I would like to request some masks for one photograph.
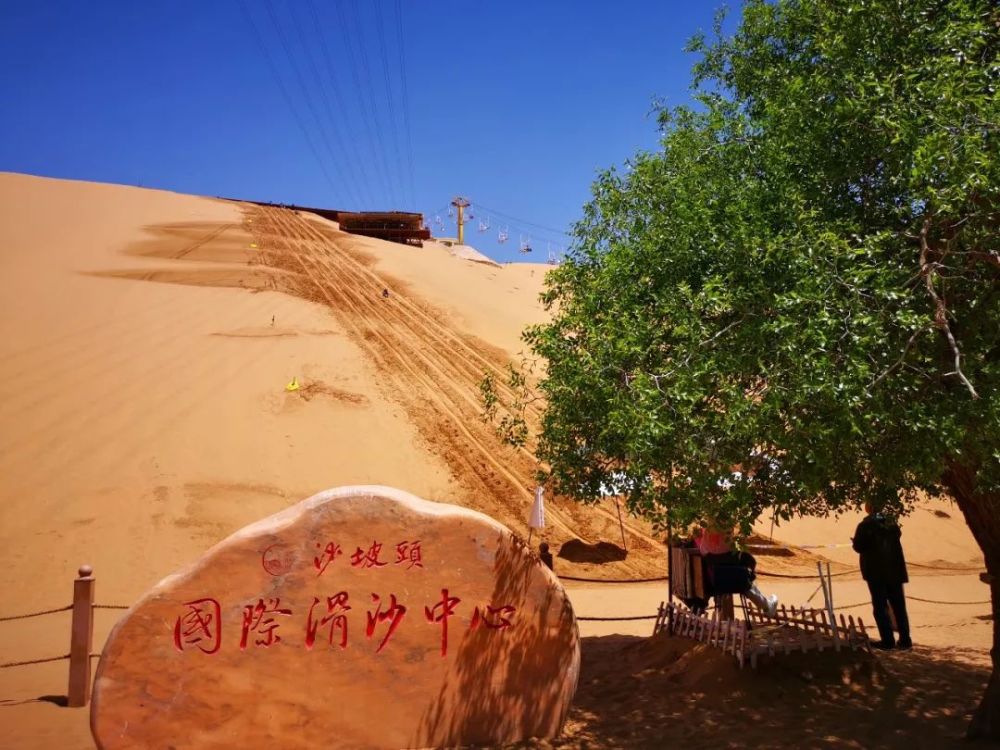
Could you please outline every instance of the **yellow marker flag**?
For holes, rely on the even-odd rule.
[[[293,377],[293,378],[285,387],[286,392],[292,392],[297,391],[301,388],[297,380],[297,377]]]

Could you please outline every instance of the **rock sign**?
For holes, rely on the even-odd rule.
[[[326,491],[231,535],[186,569],[163,580],[134,605],[109,636],[96,673],[91,719],[92,732],[99,748],[412,748],[501,743],[558,735],[577,685],[580,657],[577,624],[563,586],[517,537],[490,517],[464,508],[429,502],[393,488],[362,486]]]

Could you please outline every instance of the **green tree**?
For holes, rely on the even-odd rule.
[[[524,337],[547,368],[537,387],[547,404],[537,431],[537,452],[557,490],[585,501],[598,497],[602,486],[625,488],[630,510],[661,524],[684,524],[710,515],[748,526],[766,509],[783,519],[799,514],[828,514],[874,498],[905,511],[919,491],[950,494],[960,507],[992,573],[993,673],[969,734],[1000,737],[1000,353],[1000,60],[1000,9],[988,0],[749,0],[736,32],[693,39],[695,106],[661,110],[662,149],[637,155],[621,170],[601,174],[578,226],[573,257],[550,274],[543,298],[553,314],[551,322],[527,330]],[[492,381],[483,382],[488,411],[497,416],[503,410]],[[503,429],[517,440],[525,436],[508,404]]]

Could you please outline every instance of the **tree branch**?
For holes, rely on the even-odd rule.
[[[935,265],[929,258],[930,250],[928,242],[928,236],[932,221],[928,218],[923,223],[920,233],[920,267],[928,293],[933,301],[935,308],[934,323],[945,334],[954,357],[955,368],[953,374],[957,375],[970,393],[973,399],[979,399],[979,395],[961,370],[961,354],[948,321],[948,311],[944,302],[937,293],[934,285]]]

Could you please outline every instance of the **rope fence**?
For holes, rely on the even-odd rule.
[[[659,616],[654,614],[652,615],[622,616],[616,617],[579,616],[575,618],[578,621],[633,621],[655,619]]]
[[[17,620],[26,619],[73,610],[73,604],[64,607],[23,614],[0,617],[0,622],[14,621]]]
[[[42,658],[38,659],[11,662],[0,664],[0,669],[14,667],[31,665],[65,660],[70,659],[70,654],[66,654],[59,656]]]
[[[62,607],[0,617],[0,623],[24,620],[72,611],[71,638],[71,651],[63,655],[0,663],[0,669],[12,668],[64,661],[69,660],[69,679],[66,705],[73,707],[86,706],[89,701],[91,685],[91,662],[102,654],[92,651],[93,637],[93,610],[106,610],[121,611],[130,609],[130,605],[116,604],[98,604],[94,602],[94,580],[92,568],[85,565],[80,568],[74,584],[73,603]],[[663,582],[668,580],[667,576],[626,579],[598,579],[575,576],[561,576],[563,581],[603,584],[629,584]],[[577,620],[583,622],[627,622],[657,620],[663,613],[645,615],[611,616],[577,616]],[[954,606],[978,606],[992,604],[989,599],[982,601],[947,601],[908,596],[911,600],[935,605]],[[821,575],[808,575],[773,573],[757,570],[758,575],[774,578],[819,580]],[[947,568],[911,563],[915,567],[978,573],[978,568]],[[836,610],[845,610],[872,605],[868,600],[832,608]],[[853,574],[859,571],[851,570],[831,574],[837,576]],[[734,608],[745,609],[739,604],[734,604]]]

